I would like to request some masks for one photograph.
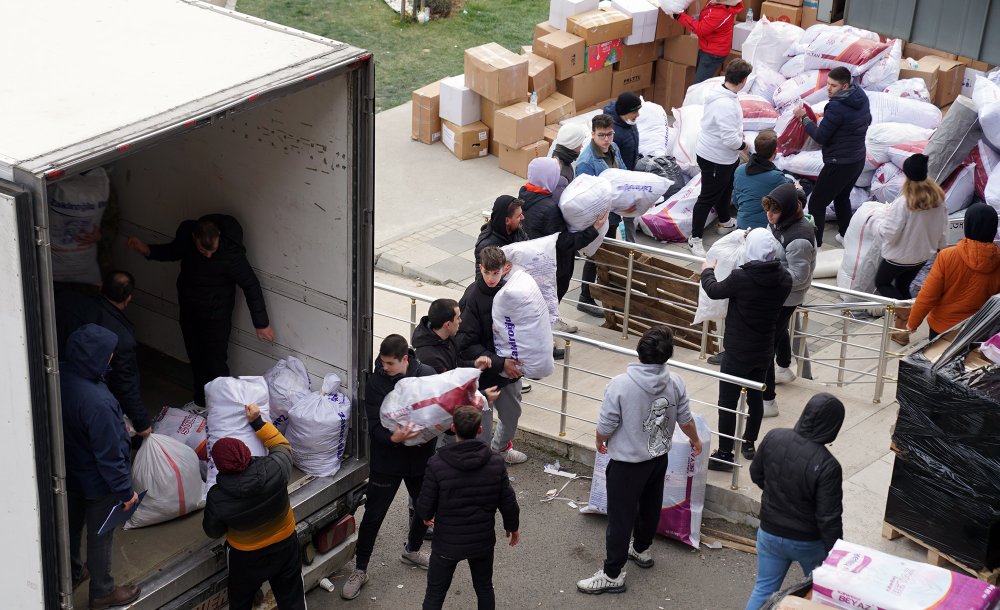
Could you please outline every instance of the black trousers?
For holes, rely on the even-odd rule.
[[[768,366],[763,363],[756,365],[745,364],[733,358],[730,351],[724,351],[720,372],[764,383],[767,375]],[[756,442],[760,430],[763,413],[763,392],[747,389],[748,416],[743,437],[744,442]],[[726,409],[737,410],[741,387],[727,382],[720,381],[719,390],[719,406]],[[719,433],[735,437],[737,419],[735,414],[719,410]],[[732,453],[735,442],[730,438],[719,436],[719,451],[723,453]],[[768,359],[773,361],[773,357]]]
[[[229,376],[228,359],[228,346],[232,325],[231,316],[221,320],[200,319],[187,317],[182,314],[180,318],[180,324],[185,347],[191,365],[194,395],[194,402],[200,406],[205,406],[204,385],[216,378]]]
[[[582,280],[580,297],[581,295],[581,301],[591,301],[593,300],[590,294],[590,284],[595,282],[597,277],[597,270],[596,263],[588,259],[584,265],[581,278]],[[609,227],[605,235],[608,238],[616,238],[618,227],[622,220],[621,216],[612,212],[609,216]]]
[[[906,300],[911,298],[909,287],[920,271],[926,261],[912,265],[899,265],[881,258],[874,280],[877,293],[886,297],[901,300]]]
[[[366,570],[373,551],[376,538],[401,483],[405,484],[410,499],[414,504],[420,493],[424,475],[406,477],[370,472],[365,510],[359,530],[356,551],[356,569]],[[414,511],[410,511],[407,551],[416,551],[420,549],[427,527]]]
[[[776,399],[775,382],[775,360],[780,367],[788,368],[791,363],[791,344],[789,330],[789,324],[797,306],[783,306],[780,312],[777,323],[778,324],[775,336],[775,357],[768,367],[765,380],[766,386],[762,396],[763,400],[772,400]]]
[[[243,551],[227,546],[227,557],[229,572],[228,586],[229,606],[230,610],[252,610],[254,595],[265,581],[269,582],[279,610],[306,610],[304,585],[301,572],[301,552],[297,535],[293,534],[284,540],[254,551]]]
[[[692,236],[701,239],[710,210],[714,208],[718,215],[720,222],[725,223],[731,219],[729,208],[731,204],[735,172],[738,167],[738,162],[728,165],[717,164],[697,156],[697,162],[701,170],[702,184],[700,193],[692,212]]]
[[[814,188],[809,200],[808,209],[814,219],[817,243],[817,248],[822,245],[826,210],[829,204],[833,202],[838,224],[838,231],[841,236],[846,235],[852,215],[850,195],[853,188],[864,169],[864,160],[850,164],[825,164],[817,178]]]
[[[611,460],[608,464],[606,472],[608,507],[607,514],[605,575],[616,579],[627,562],[630,537],[634,539],[634,549],[641,553],[651,546],[659,520],[663,497],[664,478],[668,464],[668,453],[646,461],[634,463]]]
[[[438,610],[442,608],[452,581],[457,566],[463,559],[446,557],[432,550],[427,578],[427,585],[423,605],[423,610]],[[476,593],[478,610],[493,610],[495,606],[495,595],[492,578],[493,574],[494,554],[492,550],[488,555],[466,558],[470,569],[474,589]]]

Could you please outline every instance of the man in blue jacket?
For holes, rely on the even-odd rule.
[[[86,324],[72,333],[67,340],[61,368],[61,399],[66,463],[72,575],[74,588],[89,576],[89,608],[96,610],[128,604],[138,598],[141,589],[134,585],[116,586],[111,574],[113,530],[98,536],[99,529],[115,506],[122,503],[127,511],[139,500],[132,488],[130,466],[130,441],[125,428],[121,408],[103,380],[119,338],[112,332],[95,324]],[[87,565],[83,564],[81,557],[81,536],[85,524],[87,529]]]

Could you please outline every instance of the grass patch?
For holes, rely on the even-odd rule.
[[[444,77],[462,73],[464,49],[490,42],[496,42],[517,53],[521,45],[531,44],[535,24],[547,19],[549,0],[471,0],[449,17],[422,24],[408,21],[401,23],[398,15],[381,0],[239,0],[237,7],[242,12],[373,51],[376,61],[376,111],[392,108],[408,101],[414,89]]]

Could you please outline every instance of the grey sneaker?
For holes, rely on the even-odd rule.
[[[634,549],[634,540],[630,542],[628,552],[628,558],[632,560],[638,566],[641,568],[650,568],[654,566],[654,561],[648,549],[640,553]]]
[[[721,365],[723,358],[723,353],[725,353],[721,351],[716,354],[712,355],[707,358],[707,363],[709,364],[718,366]]]
[[[407,552],[404,546],[404,550],[400,557],[401,562],[427,570],[429,566],[430,553],[427,551],[423,551]]]
[[[370,581],[366,571],[355,569],[351,574],[343,586],[340,592],[341,597],[346,600],[351,600],[356,598],[360,593],[362,587]]]
[[[502,452],[505,463],[509,465],[514,465],[526,462],[528,458],[526,454],[511,447],[506,450],[507,451]]]
[[[555,323],[552,328],[553,330],[572,334],[578,332],[578,327],[572,324],[570,324],[561,319],[557,319]]]
[[[779,410],[776,402],[776,398],[771,400],[763,400],[763,418],[777,417],[779,414]]]
[[[614,593],[622,593],[626,591],[625,580],[626,572],[622,571],[617,578],[612,579],[606,575],[602,568],[591,577],[577,582],[577,587],[580,592],[591,594]]]
[[[797,377],[796,373],[792,371],[790,367],[775,366],[775,383],[780,384],[789,383],[795,380]]]

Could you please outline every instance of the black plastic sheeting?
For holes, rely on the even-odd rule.
[[[642,156],[637,160],[636,167],[636,171],[640,171],[652,173],[672,181],[670,188],[662,195],[664,199],[667,199],[684,187],[688,180],[686,176],[680,168],[673,157],[666,156],[656,157],[648,157]]]

